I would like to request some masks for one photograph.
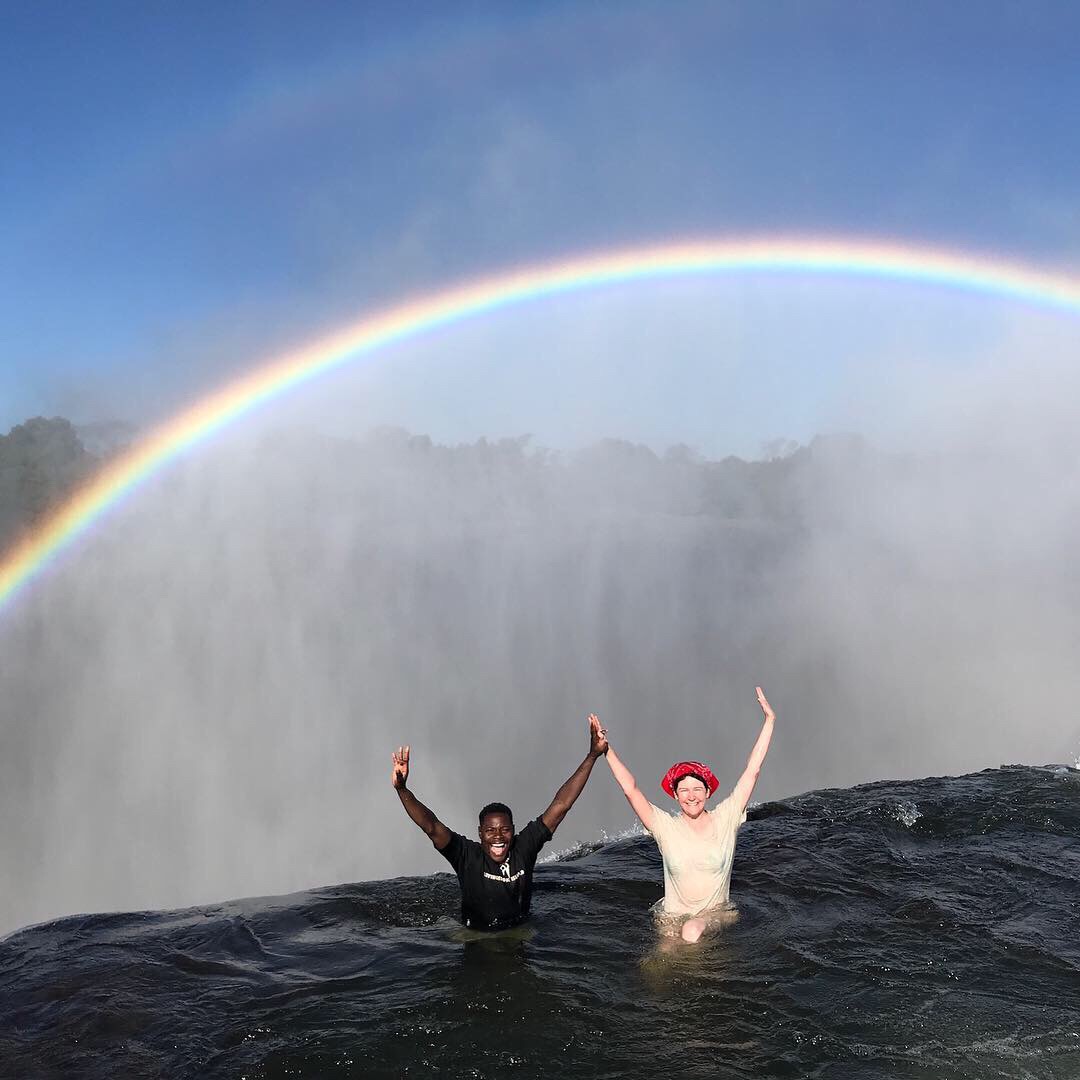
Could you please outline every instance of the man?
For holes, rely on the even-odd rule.
[[[538,854],[583,790],[596,760],[607,751],[606,735],[595,716],[590,717],[590,749],[584,760],[559,789],[548,809],[515,835],[511,809],[502,803],[487,804],[479,814],[479,844],[450,830],[408,790],[410,746],[401,746],[393,754],[392,783],[408,816],[429,836],[435,848],[450,862],[458,876],[462,897],[462,921],[467,928],[498,931],[522,922],[529,915],[533,870]]]

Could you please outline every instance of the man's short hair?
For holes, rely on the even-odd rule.
[[[499,813],[504,814],[510,819],[511,825],[513,822],[513,817],[512,812],[508,806],[500,802],[492,802],[483,807],[480,811],[479,816],[479,823],[481,826],[486,816]]]

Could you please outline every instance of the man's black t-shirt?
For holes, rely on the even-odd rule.
[[[481,843],[452,832],[451,841],[441,852],[457,873],[462,895],[462,921],[467,928],[495,930],[516,925],[526,918],[530,910],[533,870],[539,852],[553,834],[539,817],[527,825],[513,838],[507,858],[500,864],[495,863],[484,853]]]

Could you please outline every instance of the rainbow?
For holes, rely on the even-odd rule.
[[[0,610],[57,555],[145,479],[177,456],[254,409],[317,376],[398,342],[510,306],[602,286],[694,275],[775,272],[854,276],[953,288],[1080,315],[1080,278],[1048,273],[996,258],[880,242],[775,237],[759,239],[700,241],[611,251],[516,269],[423,296],[364,317],[360,321],[258,367],[178,413],[100,471],[54,513],[0,558]]]

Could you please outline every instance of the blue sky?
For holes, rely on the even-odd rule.
[[[1071,104],[1080,100],[1080,15],[1070,3],[692,3],[442,4],[250,3],[162,5],[9,3],[0,50],[0,236],[0,430],[37,413],[148,424],[262,358],[396,298],[504,266],[585,250],[683,237],[795,232],[872,236],[993,252],[1051,267],[1074,268],[1080,259],[1080,146]],[[448,438],[535,432],[554,444],[605,434],[702,444],[708,452],[751,449],[757,437],[804,437],[823,425],[852,423],[838,402],[849,398],[852,366],[968,363],[1016,345],[1018,313],[889,291],[761,281],[736,292],[655,291],[521,315],[422,345],[405,356],[276,406],[268,422],[397,423]],[[743,419],[712,422],[727,401]]]

